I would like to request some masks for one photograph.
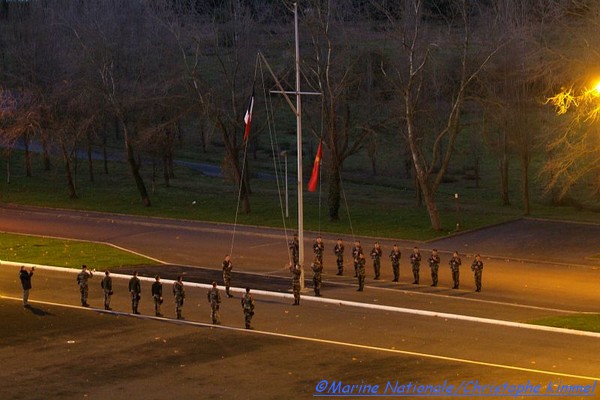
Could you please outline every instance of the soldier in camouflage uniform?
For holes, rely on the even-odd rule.
[[[292,286],[294,297],[294,301],[293,305],[300,305],[300,297],[301,285],[300,281],[302,273],[301,267],[297,264],[292,264],[294,265],[290,265],[289,269],[292,275]]]
[[[471,268],[474,273],[474,277],[476,286],[476,292],[481,292],[482,277],[483,263],[479,254],[477,254],[471,266]]]
[[[129,281],[128,288],[131,296],[132,306],[132,310],[133,314],[139,314],[138,309],[139,302],[141,298],[141,282],[138,276],[138,272],[134,270],[132,278]]]
[[[93,271],[89,271],[86,265],[82,265],[82,270],[77,276],[77,281],[79,288],[81,296],[81,303],[83,307],[89,307],[89,304],[87,303],[88,295],[88,282],[89,278],[93,277]]]
[[[343,275],[343,261],[344,247],[342,239],[337,239],[337,243],[334,248],[334,252],[336,256],[337,267],[338,269],[337,275]]]
[[[185,294],[185,289],[182,281],[183,277],[180,275],[174,283],[172,289],[175,300],[176,310],[176,315],[177,319],[184,319],[182,316],[182,308],[184,304]]]
[[[295,233],[292,240],[291,241],[290,240],[288,245],[291,253],[292,259],[292,263],[295,265],[299,263],[299,242],[298,237]]]
[[[320,291],[322,280],[322,275],[323,267],[319,260],[315,257],[315,259],[311,265],[311,269],[313,270],[313,280],[314,290],[315,296],[321,297]]]
[[[394,278],[393,277],[393,282],[398,282],[399,280],[399,268],[401,256],[401,252],[399,249],[397,244],[394,244],[391,252],[389,257],[392,263],[393,274]]]
[[[103,289],[104,301],[104,306],[105,310],[111,310],[110,305],[111,298],[113,294],[112,285],[112,278],[110,277],[110,273],[107,269],[105,272],[105,277],[102,279],[101,284],[101,288]]]
[[[155,275],[155,281],[152,285],[151,290],[152,297],[154,302],[155,310],[155,316],[159,317],[162,316],[161,311],[161,306],[163,302],[162,291],[162,284],[160,281],[160,275]]]
[[[220,324],[219,309],[221,301],[221,296],[219,291],[217,288],[217,282],[212,282],[212,288],[208,291],[207,296],[209,302],[211,307],[211,318],[213,324]]]
[[[316,260],[317,258],[319,262],[322,266],[323,264],[324,244],[321,237],[319,236],[313,244],[313,250],[315,258]]]
[[[366,274],[365,266],[366,262],[366,261],[365,257],[363,253],[360,253],[356,261],[357,267],[358,288],[357,291],[363,291],[365,282]]]
[[[382,250],[378,242],[375,242],[373,249],[371,251],[370,255],[373,260],[374,275],[374,279],[376,280],[380,279],[380,261],[382,254]]]
[[[429,259],[429,265],[431,270],[432,284],[431,286],[436,287],[438,283],[438,273],[440,261],[441,261],[437,251],[437,249],[433,249],[431,255]]]
[[[233,266],[230,257],[230,255],[226,255],[224,260],[222,264],[223,277],[224,285],[226,289],[226,294],[228,298],[232,298],[233,296],[230,292],[230,288],[232,273]]]
[[[419,278],[420,266],[421,256],[418,247],[415,246],[413,249],[413,253],[410,256],[410,261],[412,266],[412,270],[414,278],[413,284],[419,284]]]
[[[253,297],[250,292],[250,288],[246,288],[246,294],[242,297],[241,302],[245,318],[245,329],[253,329],[251,325],[251,321],[254,314],[254,310],[255,306]]]
[[[459,278],[460,266],[462,263],[457,251],[455,251],[452,258],[449,262],[452,274],[453,284],[453,289],[458,289],[459,287]]]
[[[358,261],[360,257],[359,256],[359,255],[364,253],[363,252],[361,244],[359,240],[355,240],[355,242],[352,248],[352,255],[354,262],[354,267],[355,273],[354,277],[358,277]]]

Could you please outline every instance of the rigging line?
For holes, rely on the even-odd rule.
[[[340,186],[344,200],[346,210],[351,231],[351,233],[354,243],[356,239],[351,218],[346,195],[342,180],[341,172],[338,168],[338,175],[340,182]]]
[[[246,167],[247,159],[248,142],[250,141],[246,138],[244,145],[244,152],[242,162],[242,168],[240,178],[238,193],[237,203],[232,235],[230,249],[229,254],[233,259],[233,251],[237,227],[237,223],[239,214],[239,209],[241,198],[242,189],[244,184],[244,176]],[[253,81],[252,88],[252,96],[254,96],[254,88],[256,80],[258,67],[259,63],[259,57],[257,53],[255,64],[255,68]],[[250,195],[246,191],[246,196]]]
[[[286,220],[285,216],[281,190],[280,179],[281,158],[279,152],[276,151],[279,147],[275,130],[273,105],[272,102],[272,97],[270,93],[267,95],[264,73],[262,66],[261,62],[259,66],[261,74],[261,79],[264,98],[269,100],[264,102],[267,114],[269,136],[270,140],[277,186],[278,195],[283,224],[285,239],[289,262],[292,263],[292,257],[289,246],[287,246],[288,242],[288,234]]]

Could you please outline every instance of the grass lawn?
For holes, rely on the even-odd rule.
[[[141,265],[153,265],[157,262],[120,250],[108,245],[79,241],[55,239],[34,236],[0,233],[0,254],[2,254],[2,260],[9,261],[56,266],[72,268],[80,268],[83,263],[91,268],[102,269],[124,266]]]
[[[533,321],[530,323],[537,325],[556,327],[570,329],[595,332],[600,332],[600,314],[595,314],[589,315],[584,315],[563,316],[555,317],[551,317]]]

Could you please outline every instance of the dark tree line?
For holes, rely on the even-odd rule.
[[[322,101],[307,103],[307,113],[321,117],[324,123],[308,123],[311,136],[324,139],[329,218],[339,219],[341,180],[345,160],[362,150],[368,154],[372,173],[377,173],[377,158],[381,151],[407,153],[407,171],[413,174],[415,186],[429,213],[433,229],[442,229],[435,197],[455,155],[457,140],[469,130],[480,129],[484,143],[497,155],[500,201],[509,205],[509,166],[515,159],[520,167],[524,213],[530,211],[529,186],[532,155],[543,152],[547,159],[542,176],[549,191],[560,185],[562,197],[579,182],[591,182],[600,188],[597,135],[583,133],[575,107],[564,113],[570,119],[552,116],[553,110],[543,101],[567,88],[584,93],[598,64],[597,48],[600,5],[586,0],[500,0],[496,1],[450,0],[438,1],[422,0],[302,0],[300,4],[303,86],[322,93]],[[291,1],[261,0],[177,0],[77,2],[36,0],[23,2],[0,0],[0,138],[7,159],[18,140],[24,145],[27,175],[31,174],[31,143],[41,144],[45,168],[52,168],[50,153],[61,155],[69,197],[78,197],[74,171],[78,150],[86,149],[90,180],[94,181],[93,150],[103,149],[104,171],[108,173],[106,143],[111,135],[119,138],[134,184],[144,205],[151,205],[150,192],[139,169],[146,158],[161,166],[166,187],[173,178],[177,144],[185,140],[186,126],[197,126],[205,150],[210,131],[218,135],[224,147],[223,168],[241,190],[244,212],[250,212],[251,187],[241,158],[244,110],[254,82],[257,50],[262,50],[284,82],[293,87],[293,34]],[[394,137],[398,148],[385,149],[378,145],[381,136]],[[594,120],[587,119],[585,129],[594,131]]]

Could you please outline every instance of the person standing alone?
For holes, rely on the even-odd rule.
[[[35,270],[35,267],[32,267],[28,272],[23,265],[21,266],[19,276],[22,285],[23,291],[23,307],[30,307],[28,301],[29,296],[29,292],[32,287],[31,283],[31,279]]]

